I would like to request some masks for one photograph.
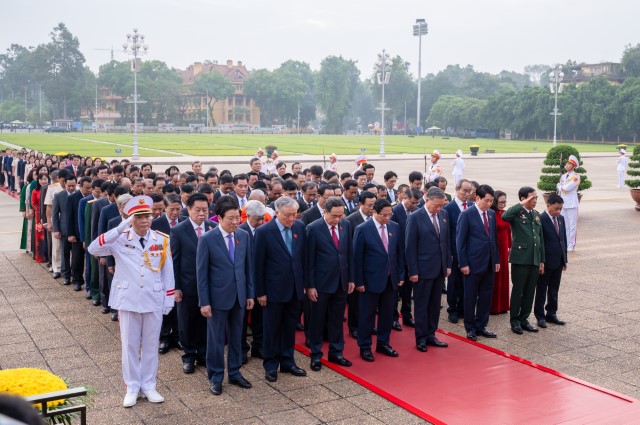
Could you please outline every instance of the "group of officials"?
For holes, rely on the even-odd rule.
[[[213,169],[203,174],[201,162],[194,162],[191,172],[181,173],[174,167],[154,174],[151,165],[111,164],[80,170],[73,157],[71,166],[52,173],[49,189],[56,192],[51,220],[57,224],[51,244],[63,254],[49,258],[61,263],[65,282],[80,291],[86,281],[87,298],[120,323],[123,377],[128,389],[122,405],[132,407],[141,395],[156,403],[165,400],[156,390],[158,356],[175,346],[182,350],[183,373],[193,373],[196,366],[206,367],[211,393],[221,395],[225,368],[229,384],[251,389],[252,384],[240,373],[249,356],[262,359],[266,381],[275,382],[280,372],[304,377],[308,373],[294,362],[295,330],[304,330],[313,372],[322,369],[323,343],[328,340],[326,360],[347,368],[353,363],[343,355],[345,341],[343,321],[347,320],[349,334],[357,340],[362,361],[375,362],[374,352],[394,358],[400,354],[391,346],[391,329],[400,330],[399,298],[403,324],[415,328],[416,349],[425,353],[429,346],[444,348],[448,345],[436,337],[445,279],[449,304],[460,309],[468,339],[475,341],[479,337],[496,338],[488,326],[494,274],[500,270],[493,188],[460,178],[456,182],[456,195],[451,199],[438,184],[419,172],[410,173],[409,182],[396,188],[397,173],[385,172],[383,186],[375,182],[375,167],[367,163],[353,174],[324,170],[319,166],[292,168],[293,173],[263,174],[259,158],[251,158],[249,173],[233,175]],[[550,195],[544,213],[536,212],[537,193],[532,187],[520,188],[519,202],[502,215],[511,225],[514,239],[509,259],[512,267],[511,330],[518,334],[539,331],[527,321],[534,306],[537,325],[545,328],[547,322],[565,324],[556,316],[560,279],[567,262],[567,236],[561,195]],[[247,341],[248,327],[252,334],[251,344]],[[49,171],[34,170],[36,177]]]

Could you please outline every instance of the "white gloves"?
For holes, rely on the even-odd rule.
[[[167,315],[172,311],[173,307],[167,306],[165,307],[163,307],[163,315]]]
[[[119,234],[123,233],[133,220],[134,219],[134,215],[130,215],[126,220],[124,220],[118,225],[117,230]]]

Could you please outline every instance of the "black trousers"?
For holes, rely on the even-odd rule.
[[[405,285],[413,285],[415,320],[415,335],[417,344],[424,342],[429,339],[435,338],[435,332],[438,327],[442,289],[442,284],[445,278],[441,273],[436,279],[420,279],[417,283],[405,282]]]
[[[413,289],[412,285],[409,283],[398,288],[398,297],[401,302],[400,309],[400,314],[398,313],[398,309],[394,310],[394,320],[398,320],[401,314],[403,319],[409,319],[413,318],[412,311],[412,297]],[[408,271],[405,267],[405,276],[408,276]]]
[[[465,286],[464,295],[464,324],[466,332],[479,332],[486,328],[489,318],[493,290],[494,276],[494,269],[490,264],[483,273],[471,273],[465,276],[464,281]]]
[[[389,344],[391,328],[393,320],[393,310],[397,303],[397,291],[394,287],[389,277],[386,286],[382,293],[362,292],[357,292],[360,296],[360,305],[358,331],[358,344],[361,349],[370,349],[372,344],[372,340],[371,336],[375,322],[376,308],[378,312],[377,333],[377,344]]]
[[[534,308],[534,314],[537,320],[542,320],[546,317],[552,317],[556,315],[558,307],[558,295],[563,269],[563,265],[557,268],[552,270],[545,269],[544,275],[539,275],[536,290]],[[546,303],[546,315],[545,312],[545,301]]]
[[[347,302],[347,294],[339,283],[337,290],[333,293],[318,292],[317,302],[310,302],[309,344],[311,349],[311,360],[319,360],[322,356],[322,348],[324,331],[326,326],[328,332],[329,350],[328,352],[329,356],[342,356],[344,347],[344,335],[343,324],[344,312]]]
[[[72,243],[68,241],[67,236],[63,235],[61,241],[61,250],[62,248],[61,256],[62,254],[61,261],[61,273],[64,279],[70,279],[71,275],[71,259]]]
[[[84,284],[84,278],[83,274],[85,262],[85,251],[83,247],[81,242],[75,242],[71,244],[71,276],[75,283]]]
[[[179,339],[183,349],[182,361],[192,363],[198,360],[198,363],[205,364],[206,358],[207,332],[207,319],[201,315],[197,295],[195,296],[183,296],[182,302],[176,303],[176,309],[177,321],[179,332]]]
[[[160,342],[166,342],[172,345],[176,345],[179,341],[179,333],[177,313],[177,309],[173,308],[168,315],[163,315],[163,317],[160,335]]]
[[[350,331],[358,330],[359,316],[360,292],[354,291],[347,296],[348,312],[348,327]]]
[[[245,310],[242,334],[242,352],[247,353],[251,350],[256,350],[263,351],[263,309],[257,301],[256,301],[252,310]],[[252,340],[250,345],[247,339],[249,314],[251,317],[251,322]]]
[[[263,364],[265,371],[269,372],[276,371],[279,365],[281,369],[287,369],[295,366],[294,354],[295,336],[295,330],[300,316],[299,311],[300,301],[293,295],[290,301],[286,302],[279,302],[267,301],[267,305],[263,310],[263,327],[264,331],[263,348],[263,353],[264,359]]]
[[[99,263],[98,268],[99,290],[99,294],[101,302],[103,307],[109,307],[109,299],[111,284],[113,278],[113,274],[108,271],[108,267]]]
[[[450,314],[455,313],[461,318],[464,314],[464,276],[460,271],[457,260],[453,260],[451,272],[450,276],[447,279],[447,302],[448,306],[447,311]]]

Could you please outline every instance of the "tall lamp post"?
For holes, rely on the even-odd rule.
[[[550,81],[549,85],[550,87],[551,93],[555,95],[554,109],[550,114],[554,116],[554,128],[553,143],[553,147],[556,147],[557,141],[557,116],[562,114],[558,110],[558,93],[562,92],[563,87],[561,84],[562,80],[563,82],[564,74],[562,71],[562,65],[557,65],[555,69],[551,71],[549,75]]]
[[[147,53],[149,46],[144,44],[145,36],[139,33],[137,28],[134,27],[133,34],[127,34],[127,41],[122,46],[125,52],[133,56],[132,65],[132,70],[134,74],[134,93],[133,97],[134,111],[134,139],[132,160],[139,160],[138,134],[137,111],[138,98],[137,87],[137,74],[139,71],[140,64],[139,57]]]
[[[380,108],[381,112],[380,144],[380,156],[385,157],[384,143],[385,121],[384,117],[386,108],[384,99],[385,91],[385,85],[389,83],[390,77],[390,72],[385,69],[393,63],[389,58],[389,54],[382,48],[382,52],[378,54],[378,59],[374,64],[374,69],[376,73],[378,84],[382,86],[381,93],[381,104]]]
[[[428,32],[428,26],[425,19],[416,19],[416,24],[413,25],[413,35],[419,37],[419,49],[418,72],[418,82],[417,105],[417,109],[416,130],[418,136],[420,133],[420,128],[421,90],[421,41],[422,35],[426,35]]]

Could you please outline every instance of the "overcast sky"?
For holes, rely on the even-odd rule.
[[[590,63],[605,61],[619,62],[625,45],[640,43],[637,22],[640,12],[640,1],[552,0],[412,0],[315,0],[108,0],[104,1],[50,0],[13,0],[9,8],[5,7],[0,32],[0,50],[4,51],[12,42],[28,46],[46,42],[53,27],[62,21],[78,39],[89,66],[94,72],[111,58],[108,50],[113,46],[118,60],[126,59],[121,46],[134,27],[147,36],[150,51],[146,58],[162,60],[172,67],[183,69],[193,62],[208,59],[224,63],[227,59],[240,60],[250,69],[275,68],[288,59],[305,61],[317,70],[323,57],[340,54],[345,58],[356,60],[363,75],[370,75],[377,53],[383,49],[410,62],[412,74],[417,75],[418,38],[411,36],[416,17],[426,19],[430,33],[422,38],[422,75],[439,71],[449,64],[473,65],[476,70],[497,73],[504,69],[521,72],[526,65],[563,63],[568,59]]]

